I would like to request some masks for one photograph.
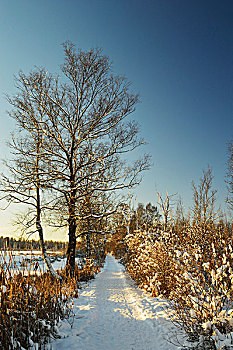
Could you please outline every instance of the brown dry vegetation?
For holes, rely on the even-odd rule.
[[[32,262],[24,266],[23,270],[18,270],[11,254],[8,263],[4,257],[0,266],[0,306],[1,310],[0,317],[0,348],[5,350],[12,349],[27,349],[31,348],[44,349],[49,342],[53,338],[59,337],[59,332],[57,326],[58,322],[62,319],[71,317],[72,311],[72,298],[78,296],[78,281],[86,281],[93,277],[98,268],[89,260],[81,270],[76,266],[74,278],[67,277],[64,269],[58,273],[62,276],[62,282],[54,278],[48,273],[42,271],[36,262]]]
[[[232,303],[233,291],[233,259],[232,228],[226,224],[212,224],[205,226],[187,223],[181,227],[170,226],[165,233],[161,228],[152,234],[137,232],[126,237],[125,243],[127,247],[127,253],[125,257],[126,267],[129,273],[141,287],[145,289],[154,296],[162,295],[169,299],[173,310],[174,320],[191,337],[199,339],[200,335],[209,338],[217,339],[222,334],[233,332],[233,307]]]

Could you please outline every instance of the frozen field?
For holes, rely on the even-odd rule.
[[[3,263],[5,261],[8,265],[12,260],[11,266],[17,270],[26,270],[27,268],[36,264],[40,267],[41,271],[46,271],[46,267],[40,250],[35,250],[29,251],[30,250],[15,251],[6,251],[2,250],[0,253],[0,263]],[[66,262],[66,258],[63,258],[60,251],[47,251],[50,256],[53,267],[55,270],[60,269],[65,267]],[[76,262],[79,263],[81,259],[77,258],[76,257]]]

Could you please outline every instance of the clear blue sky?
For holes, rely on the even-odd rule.
[[[227,144],[233,137],[233,2],[224,0],[220,1],[210,0],[156,0],[150,1],[114,0],[48,0],[11,0],[0,2],[0,41],[1,45],[0,64],[0,139],[1,159],[5,156],[7,151],[4,144],[14,126],[6,114],[7,105],[3,94],[15,92],[13,77],[21,69],[27,73],[36,65],[45,67],[50,71],[57,72],[63,60],[63,52],[60,44],[68,39],[78,47],[85,49],[100,46],[113,62],[114,72],[125,75],[133,84],[134,90],[140,93],[141,101],[134,116],[141,126],[141,134],[149,144],[143,149],[151,154],[154,165],[146,175],[137,192],[137,201],[156,203],[155,190],[163,192],[167,189],[169,193],[180,193],[186,207],[191,205],[192,196],[191,183],[193,179],[197,183],[203,170],[209,164],[213,169],[215,179],[214,184],[218,191],[219,202],[223,204],[226,194],[225,180],[227,153]]]

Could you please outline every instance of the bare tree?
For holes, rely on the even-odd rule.
[[[30,234],[37,232],[39,236],[42,253],[45,262],[48,269],[53,276],[59,278],[52,266],[45,247],[43,231],[41,220],[42,213],[49,203],[42,203],[41,197],[44,188],[47,187],[50,177],[51,170],[49,164],[48,155],[46,155],[44,146],[45,140],[43,127],[45,116],[43,109],[38,107],[33,104],[29,97],[30,89],[25,82],[24,75],[20,73],[16,83],[21,92],[13,98],[8,98],[9,103],[14,107],[14,112],[10,113],[11,117],[15,120],[19,134],[16,136],[12,133],[12,138],[9,144],[11,151],[12,159],[5,164],[8,172],[1,175],[0,191],[3,193],[2,198],[8,202],[8,205],[12,203],[23,204],[27,206],[27,210],[25,214],[19,215],[17,217],[16,223],[20,224],[23,233]],[[43,79],[42,74],[30,74],[31,81],[36,81]]]
[[[187,215],[186,217],[184,205],[181,197],[179,196],[176,204],[175,217],[175,224],[177,232],[178,232],[183,229],[181,228],[190,221],[189,220],[188,216]]]
[[[203,177],[200,178],[200,182],[198,186],[195,185],[194,182],[192,183],[193,189],[194,206],[193,209],[194,220],[195,224],[203,226],[204,233],[206,231],[207,225],[212,225],[217,218],[219,211],[215,211],[215,207],[216,195],[217,190],[212,190],[212,184],[213,180],[212,169],[208,166],[208,170],[203,170]]]
[[[166,192],[166,197],[164,200],[162,196],[158,191],[157,194],[159,200],[159,204],[164,220],[164,230],[166,231],[168,227],[169,222],[172,218],[171,214],[171,210],[173,205],[172,198],[177,195],[176,194],[168,195],[167,189]]]
[[[21,74],[18,81],[19,95],[26,95],[30,102],[25,108],[30,108],[30,104],[34,105],[37,111],[42,111],[46,117],[42,122],[45,141],[43,145],[44,153],[49,156],[50,180],[45,187],[51,191],[50,197],[53,202],[53,211],[59,214],[62,221],[57,219],[57,226],[63,224],[68,226],[68,231],[69,240],[67,254],[67,265],[73,272],[75,265],[75,255],[77,220],[80,215],[78,201],[83,197],[101,191],[105,192],[114,191],[134,186],[140,182],[140,174],[149,167],[149,157],[145,155],[130,166],[124,158],[125,154],[134,150],[145,143],[142,139],[138,139],[138,125],[130,119],[127,123],[125,119],[134,111],[139,97],[130,92],[130,85],[124,77],[111,75],[111,61],[98,49],[92,49],[88,51],[77,50],[68,42],[63,45],[65,54],[65,62],[61,67],[63,78],[47,74],[44,69],[37,69],[36,73],[40,79],[34,79],[35,73],[28,76]],[[88,178],[88,193],[84,193],[83,188]],[[15,110],[21,113],[20,106],[14,105]]]
[[[123,224],[125,226],[127,234],[128,236],[130,233],[130,227],[132,223],[132,219],[134,215],[134,204],[133,195],[129,192],[128,194],[127,203],[121,202],[118,207],[118,211],[117,215],[118,217],[118,221],[120,218],[121,224]],[[119,221],[118,224],[119,226]]]

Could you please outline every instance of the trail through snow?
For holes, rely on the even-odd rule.
[[[179,348],[170,343],[169,339],[172,335],[174,327],[170,321],[166,319],[165,313],[166,303],[157,298],[152,298],[139,289],[112,255],[107,255],[105,265],[103,271],[97,275],[95,279],[84,289],[80,291],[79,298],[74,300],[74,318],[72,328],[67,321],[61,323],[60,327],[61,339],[57,339],[52,342],[52,349],[55,350],[77,349],[82,350],[173,350]]]

